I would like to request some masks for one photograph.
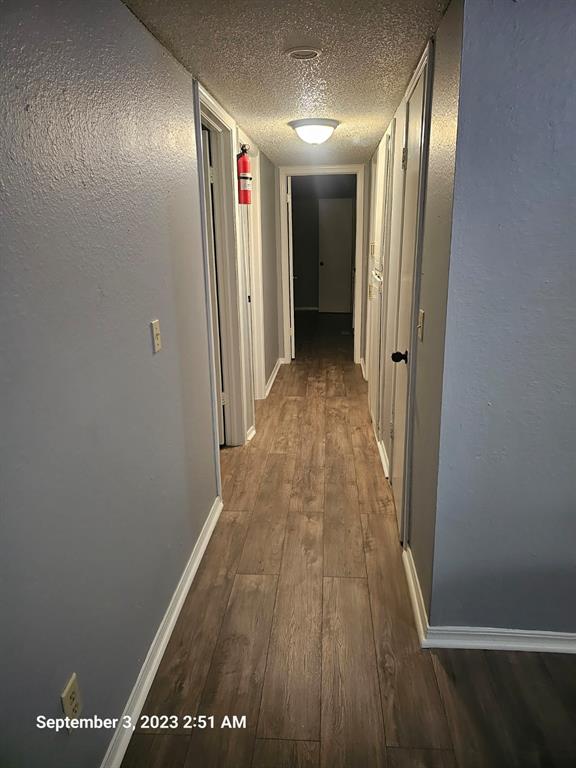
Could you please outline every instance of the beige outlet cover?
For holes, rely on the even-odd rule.
[[[65,715],[71,718],[77,718],[80,714],[82,709],[82,705],[77,675],[73,673],[61,694],[62,707]]]

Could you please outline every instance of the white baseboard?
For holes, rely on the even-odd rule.
[[[248,430],[246,436],[246,442],[248,442],[254,437],[256,433],[256,429],[254,425],[252,425]]]
[[[389,461],[385,447],[383,441],[379,440],[375,424],[373,420],[371,420],[372,426],[381,461],[386,478],[389,479],[390,475],[390,468]]]
[[[551,653],[576,653],[576,633],[482,627],[442,626],[430,626],[412,554],[409,547],[403,551],[403,561],[418,634],[422,648],[482,649],[489,650],[524,651]]]
[[[478,649],[572,654],[576,654],[576,633],[571,633],[500,628],[468,627],[432,627],[428,628],[426,642],[423,647],[430,648],[445,648]]]
[[[411,550],[408,546],[403,551],[403,562],[411,600],[412,607],[419,639],[422,647],[425,647],[426,637],[428,626],[428,618]]]
[[[362,358],[360,358],[360,364],[364,380],[367,380],[367,375],[366,371],[365,360]]]
[[[265,398],[268,397],[273,385],[281,365],[286,362],[283,358],[279,358],[276,363],[274,368],[266,384],[265,393]]]
[[[223,507],[222,499],[218,496],[214,502],[198,538],[168,607],[147,654],[124,710],[122,716],[129,716],[134,723],[138,719],[180,612]],[[102,761],[100,768],[119,768],[133,732],[131,729],[119,728],[115,732]]]
[[[386,478],[389,479],[390,475],[390,466],[389,461],[383,441],[377,439],[377,444],[379,453]]]

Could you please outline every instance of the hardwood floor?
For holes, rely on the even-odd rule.
[[[257,403],[256,435],[248,445],[221,451],[224,508],[176,626],[142,713],[147,715],[215,716],[215,728],[135,731],[122,768],[526,768],[574,768],[576,764],[576,656],[473,651],[422,651],[419,647],[403,570],[392,496],[381,467],[367,407],[366,385],[352,359],[352,339],[342,318],[335,324],[328,319],[299,332],[296,362],[281,369],[268,399]],[[246,718],[246,728],[220,728],[225,715]]]

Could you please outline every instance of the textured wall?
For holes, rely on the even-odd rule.
[[[576,577],[576,448],[576,362],[574,336],[576,329],[576,213],[574,186],[576,175],[576,89],[573,74],[576,69],[576,10],[572,1],[558,0],[552,9],[538,0],[499,2],[477,0],[465,5],[460,106],[448,303],[432,613],[432,623],[576,631],[576,617],[573,606]]]
[[[281,355],[280,346],[279,313],[279,288],[280,276],[279,255],[276,239],[276,178],[274,165],[261,152],[260,161],[262,239],[262,271],[264,307],[265,372],[267,381]]]
[[[446,310],[452,225],[452,211],[457,131],[460,64],[462,40],[463,0],[453,0],[440,25],[435,38],[428,174],[427,179],[419,307],[425,311],[425,328],[423,341],[417,341],[417,367],[414,388],[413,445],[411,489],[410,544],[423,594],[429,610],[432,580],[438,463]]]
[[[0,539],[2,723],[0,741],[2,767],[87,768],[98,766],[112,733],[103,731],[49,734],[33,728],[35,714],[59,715],[59,694],[72,671],[78,672],[87,714],[119,715],[216,494],[209,386],[205,306],[193,117],[191,78],[119,1],[38,3],[29,0],[2,2],[1,170],[0,359],[2,529]],[[164,349],[152,355],[149,321],[160,318]]]

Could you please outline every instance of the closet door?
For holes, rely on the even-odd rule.
[[[401,255],[399,275],[398,308],[396,338],[396,348],[391,355],[394,366],[393,427],[391,479],[401,536],[404,530],[406,462],[409,407],[409,379],[413,326],[415,272],[417,264],[417,254],[422,203],[423,159],[424,154],[427,77],[428,64],[426,62],[412,84],[405,101],[405,140],[402,162],[404,173],[404,198]]]
[[[384,163],[381,234],[378,251],[379,257],[375,262],[373,273],[374,288],[377,295],[377,311],[375,315],[374,322],[376,329],[374,336],[375,356],[375,383],[371,399],[371,410],[378,441],[383,441],[383,395],[385,388],[387,372],[385,362],[386,346],[388,287],[390,268],[390,248],[391,214],[393,202],[393,185],[395,120],[394,118],[384,138]]]

